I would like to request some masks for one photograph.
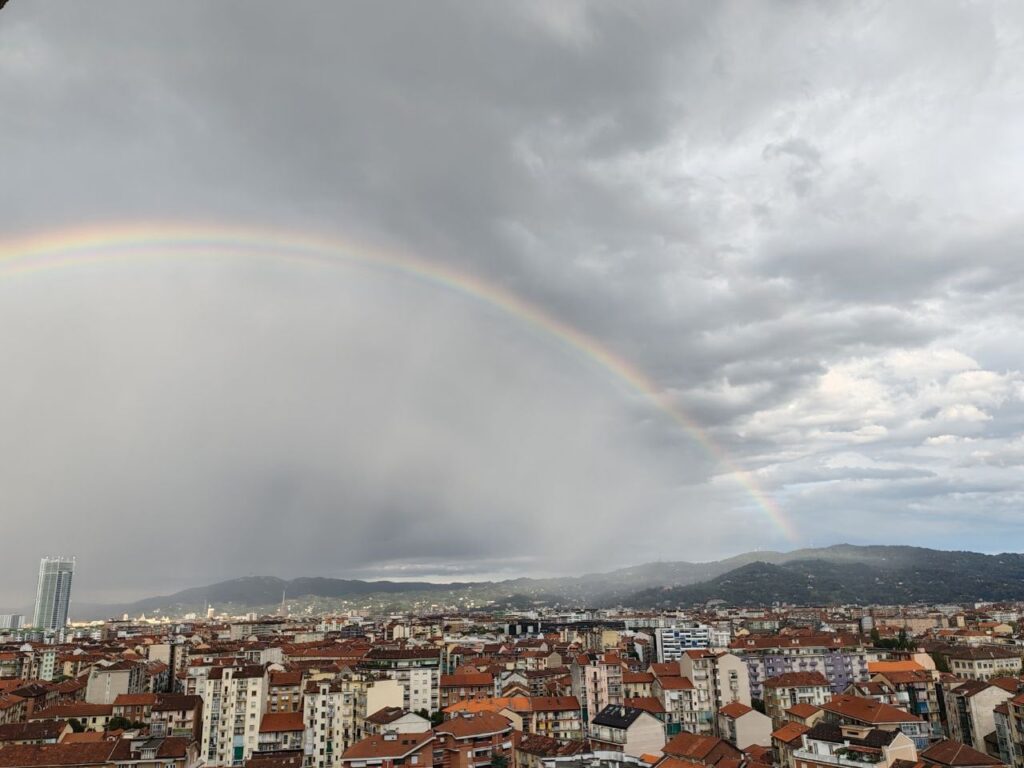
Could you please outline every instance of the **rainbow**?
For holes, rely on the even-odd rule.
[[[0,276],[46,271],[77,264],[101,263],[147,256],[163,258],[196,255],[207,257],[243,256],[330,266],[345,264],[398,273],[462,295],[496,309],[598,365],[671,419],[695,441],[720,468],[737,481],[772,525],[792,543],[798,540],[795,530],[777,503],[760,488],[754,478],[740,467],[641,370],[598,341],[503,288],[473,276],[427,260],[394,251],[386,251],[361,244],[280,230],[169,223],[141,223],[132,225],[93,226],[0,241]]]

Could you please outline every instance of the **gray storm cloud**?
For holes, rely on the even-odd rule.
[[[803,542],[878,541],[1017,550],[1024,541],[1022,314],[1024,9],[1014,4],[873,4],[625,3],[403,4],[15,2],[0,12],[0,232],[5,240],[77,226],[160,220],[274,227],[390,244],[518,294],[640,368],[782,507]],[[171,256],[12,274],[0,278],[0,488],[6,541],[0,600],[16,608],[30,600],[35,559],[58,550],[79,555],[80,594],[99,599],[158,591],[251,572],[300,575],[551,573],[659,558],[700,558],[756,546],[790,546],[753,499],[687,434],[604,368],[488,305],[387,272],[239,259],[188,260]]]

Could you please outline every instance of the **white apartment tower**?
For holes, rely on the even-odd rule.
[[[269,676],[264,665],[246,665],[246,666],[213,668],[205,681],[203,697],[203,731],[201,754],[205,757],[207,766],[241,766],[257,749],[261,721],[266,710]]]

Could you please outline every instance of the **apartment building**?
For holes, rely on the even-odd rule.
[[[302,693],[303,675],[301,670],[277,670],[270,673],[268,694],[267,711],[271,713],[288,712],[302,712]]]
[[[495,757],[500,755],[510,762],[513,745],[513,729],[511,721],[499,714],[487,712],[461,714],[446,721],[434,728],[433,761],[434,768],[489,768]]]
[[[240,766],[253,755],[259,745],[259,728],[266,710],[269,685],[269,673],[262,664],[213,668],[205,681],[203,716],[203,733],[201,743],[201,752],[208,766]]]
[[[734,761],[738,764],[743,755],[736,746],[719,737],[698,735],[684,732],[677,735],[664,745],[661,750],[666,756],[690,765],[700,765],[711,766],[716,765],[723,761]],[[668,765],[678,766],[678,763],[668,763]]]
[[[766,715],[770,717],[775,728],[780,728],[787,719],[786,711],[795,705],[802,704],[820,707],[831,698],[832,692],[829,682],[821,672],[788,672],[765,679],[762,683],[763,699]]]
[[[713,709],[717,710],[732,702],[738,702],[751,706],[751,694],[748,667],[741,658],[732,653],[703,650],[689,650],[683,654],[679,660],[681,676],[690,679],[698,692],[700,701],[707,701]]]
[[[310,765],[316,768],[334,768],[340,764],[342,754],[351,746],[366,736],[366,719],[375,713],[388,708],[396,708],[403,711],[404,691],[399,681],[388,678],[378,678],[365,674],[346,674],[328,680],[308,681],[305,686],[303,701],[303,720],[305,727],[304,750]]]
[[[944,698],[946,709],[946,724],[949,738],[983,752],[986,751],[985,737],[996,730],[994,710],[1000,705],[1015,697],[1014,693],[994,684],[976,680],[968,680],[947,691]]]
[[[439,710],[439,692],[441,661],[441,651],[436,648],[424,648],[407,647],[403,648],[373,648],[364,656],[359,665],[362,669],[389,677],[399,682],[403,689],[403,706],[410,711],[425,711],[432,713]]]
[[[588,725],[589,739],[594,750],[618,752],[628,756],[639,757],[646,754],[657,754],[665,744],[665,734],[663,724],[649,713],[639,709],[615,705],[609,705],[595,716]]]
[[[253,757],[259,757],[261,753],[293,751],[300,751],[303,747],[304,724],[302,713],[298,712],[265,712],[260,723],[256,752]]]
[[[863,682],[869,679],[868,662],[873,659],[857,636],[835,634],[815,635],[783,635],[749,636],[736,639],[729,645],[732,652],[742,657],[748,668],[751,696],[763,700],[763,683],[766,679],[790,672],[820,672],[826,678],[833,693],[844,691],[852,682]]]
[[[977,680],[987,681],[995,677],[1020,677],[1022,670],[1022,656],[1019,650],[994,646],[972,647],[953,648],[945,652],[951,672],[959,677]]]
[[[584,727],[580,702],[573,696],[544,696],[540,697],[521,697],[510,700],[509,709],[518,730],[564,740],[575,740],[582,739],[584,735]]]
[[[338,764],[343,768],[397,768],[402,765],[411,768],[419,768],[433,765],[433,753],[434,735],[430,730],[420,734],[403,734],[391,733],[381,736],[370,736],[354,744],[343,752]]]
[[[494,675],[486,673],[465,673],[440,676],[439,691],[439,708],[443,710],[451,705],[464,700],[480,700],[494,696]]]
[[[942,716],[943,714],[939,705],[938,694],[934,673],[924,669],[917,670],[899,670],[874,673],[869,682],[886,684],[897,693],[896,705],[928,721],[934,737],[938,739],[943,737]]]
[[[620,657],[613,653],[607,653],[596,657],[581,655],[576,658],[570,666],[572,681],[572,695],[578,699],[582,706],[582,714],[585,722],[594,713],[600,712],[609,706],[621,706],[624,698],[622,681],[624,672]]]
[[[738,701],[726,705],[717,712],[717,734],[724,739],[740,749],[745,750],[752,745],[771,746],[772,723],[771,718]]]
[[[837,695],[821,707],[824,713],[821,723],[843,726],[857,726],[886,731],[900,731],[912,740],[916,749],[925,749],[932,740],[931,732],[927,722],[918,717],[898,708],[870,699],[846,695]]]
[[[653,695],[661,704],[665,712],[666,731],[668,736],[673,736],[683,731],[693,733],[711,733],[714,727],[713,723],[714,713],[706,696],[701,700],[701,692],[697,690],[691,680],[678,674],[656,674],[653,686]]]
[[[692,649],[722,648],[727,647],[730,641],[730,633],[702,623],[693,621],[684,621],[668,626],[653,629],[657,662],[661,663],[679,660],[686,651]]]
[[[129,661],[121,661],[106,665],[94,665],[90,671],[85,696],[86,702],[100,704],[113,704],[117,697],[124,694],[137,694],[144,693],[146,689],[146,664]]]
[[[865,768],[866,764],[878,768],[890,768],[898,760],[917,762],[917,752],[914,742],[899,730],[882,730],[868,726],[844,725],[823,722],[818,724],[802,735],[802,746],[792,753],[793,768]]]

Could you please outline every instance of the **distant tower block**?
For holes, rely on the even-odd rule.
[[[75,565],[75,558],[53,557],[43,557],[40,563],[33,626],[46,631],[58,631],[66,626],[68,619],[72,581]]]

